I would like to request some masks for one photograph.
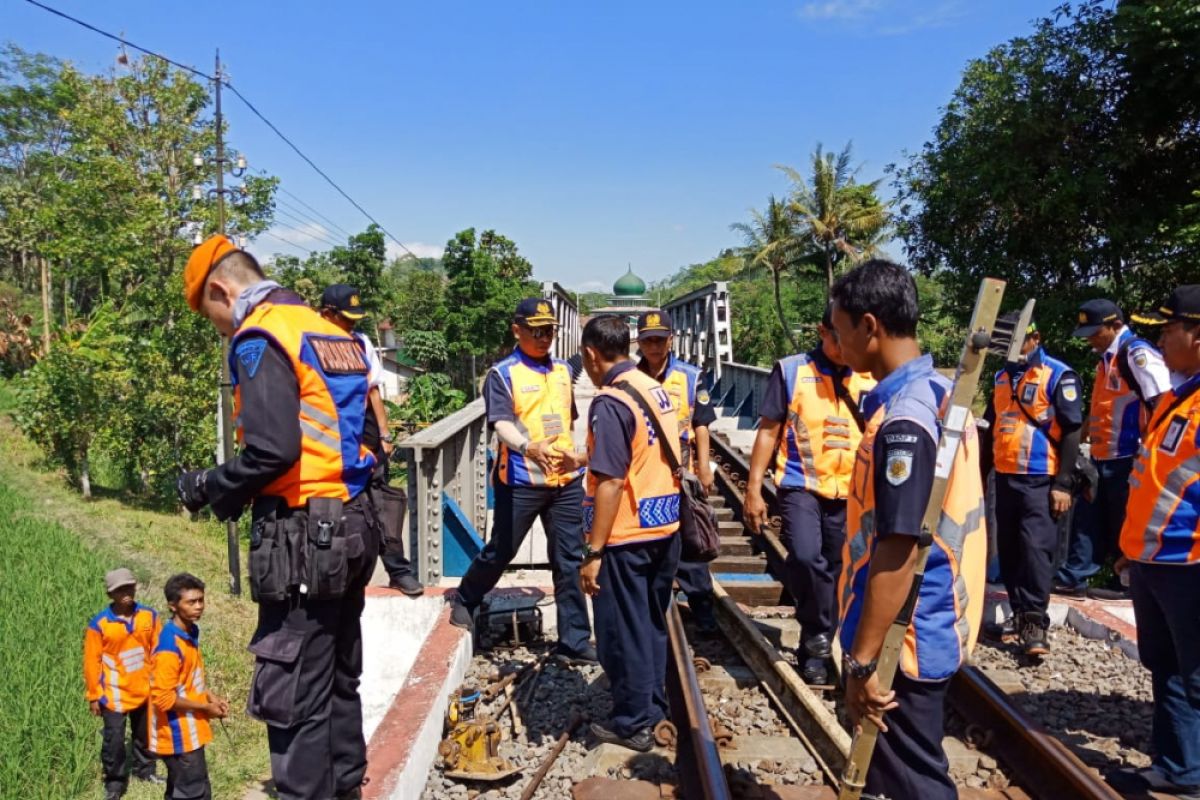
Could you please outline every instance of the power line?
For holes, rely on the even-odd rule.
[[[280,192],[284,193],[328,223],[339,231],[347,236],[351,236],[351,234],[332,220],[307,203],[303,200],[280,185],[278,188]]]
[[[343,231],[336,231],[331,229],[331,226],[324,222],[319,220],[312,215],[281,199],[276,196],[275,201],[277,209],[281,207],[288,212],[310,224],[319,227],[332,238],[338,238]]]
[[[297,249],[302,250],[311,255],[313,251],[301,245],[294,243],[287,239],[269,231],[263,231],[258,235],[265,235]]]
[[[257,117],[344,198],[402,249],[414,258],[418,258],[411,250],[368,212],[344,190],[260,111],[228,80],[223,80],[224,85]],[[159,53],[132,43],[122,37],[103,30],[81,20],[35,0],[25,0],[26,2],[105,37],[163,61],[214,83],[217,78],[190,66],[173,60]]]
[[[341,245],[329,238],[323,227],[316,223],[322,232],[320,233],[310,230],[306,230],[302,227],[295,230],[313,239],[331,247],[339,247]],[[286,210],[277,208],[276,213],[283,216],[285,219],[302,226],[314,224],[306,220],[297,217]]]
[[[291,231],[304,238],[312,239],[317,242],[328,245],[330,243],[314,235],[310,232],[278,220],[274,220],[272,227],[280,227]]]

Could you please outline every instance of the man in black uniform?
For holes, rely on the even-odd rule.
[[[214,236],[195,249],[185,269],[184,286],[189,305],[210,320],[220,333],[232,336],[231,358],[241,453],[213,469],[187,471],[177,486],[182,504],[193,512],[208,504],[220,520],[236,519],[250,503],[253,517],[249,564],[251,592],[259,604],[259,624],[249,647],[257,659],[247,712],[266,723],[276,795],[285,800],[352,800],[359,798],[367,760],[358,684],[362,666],[360,615],[380,540],[374,511],[364,492],[376,462],[361,440],[368,390],[366,362],[359,344],[308,307],[300,297],[265,278],[256,260],[222,236]]]
[[[325,288],[321,300],[321,316],[356,338],[363,348],[369,368],[368,379],[370,387],[368,402],[370,412],[364,418],[363,441],[375,456],[377,465],[370,484],[371,498],[379,513],[384,537],[380,559],[389,576],[389,587],[412,597],[423,595],[423,585],[417,580],[404,548],[404,516],[407,505],[406,492],[389,484],[390,457],[393,452],[386,408],[380,390],[383,380],[383,366],[377,350],[367,334],[356,330],[357,323],[366,317],[357,288],[347,284],[333,284]]]

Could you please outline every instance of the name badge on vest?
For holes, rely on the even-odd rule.
[[[1122,382],[1120,374],[1115,364],[1114,364],[1107,375],[1107,386],[1109,390],[1116,391],[1120,391]]]
[[[555,437],[564,433],[564,424],[563,417],[559,414],[542,414],[542,423],[543,435],[546,437]]]
[[[316,356],[322,371],[328,374],[367,374],[368,371],[363,352],[356,341],[349,339],[314,337],[309,337],[309,342]]]
[[[1179,444],[1188,425],[1188,418],[1176,415],[1170,422],[1159,449],[1168,454],[1174,455],[1178,448]]]
[[[1030,404],[1034,402],[1039,384],[1027,384],[1022,388],[1021,401],[1024,404]]]

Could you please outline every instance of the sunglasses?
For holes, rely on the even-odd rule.
[[[553,338],[556,332],[556,326],[552,325],[533,327],[523,324],[519,325],[525,333],[535,340],[548,340]]]

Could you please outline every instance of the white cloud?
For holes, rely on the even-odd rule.
[[[883,4],[883,0],[825,0],[821,2],[809,2],[804,4],[799,11],[800,16],[806,19],[822,20],[837,19],[860,19],[869,13],[877,11]]]
[[[445,249],[444,245],[438,245],[419,242],[404,242],[405,247],[419,258],[440,258],[443,254]],[[387,244],[387,256],[389,259],[396,258],[408,254],[394,242],[389,241]]]
[[[877,33],[886,36],[898,36],[925,29],[946,27],[964,16],[966,10],[961,7],[959,0],[947,0],[930,9],[913,15],[906,19],[902,19],[890,25],[885,25],[878,28]]]

